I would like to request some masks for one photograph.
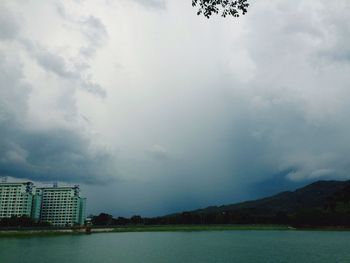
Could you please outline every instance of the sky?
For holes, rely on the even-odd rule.
[[[189,0],[74,0],[70,1],[48,0],[2,0],[0,4],[0,176],[7,176],[12,180],[29,180],[42,184],[79,184],[87,201],[87,213],[107,212],[116,216],[130,216],[136,214],[152,216],[257,198],[292,189],[317,180],[350,179],[350,85],[350,2],[346,0],[334,0],[331,6],[327,0],[251,0],[247,15],[238,18],[214,16],[209,19],[197,15]]]

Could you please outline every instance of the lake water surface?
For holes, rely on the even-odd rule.
[[[147,262],[151,263],[166,262],[197,263],[216,262],[267,262],[271,263],[278,262],[316,263],[327,262],[350,262],[350,232],[304,231],[218,231],[214,232],[154,232],[132,233],[110,233],[87,235],[46,237],[6,238],[0,238],[0,263],[62,263],[66,262],[83,263],[97,262],[106,263],[135,263]]]

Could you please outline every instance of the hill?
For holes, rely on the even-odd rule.
[[[144,218],[138,215],[127,218],[122,217],[114,218],[111,215],[103,213],[92,218],[93,225],[106,226],[119,225],[158,225],[202,225],[204,228],[197,228],[205,230],[205,225],[236,225],[232,227],[241,227],[236,224],[249,225],[286,225],[300,228],[307,227],[342,227],[350,228],[350,180],[348,181],[318,181],[293,191],[287,191],[268,197],[256,200],[220,206],[212,206],[200,209],[158,217]]]
[[[266,198],[227,205],[217,206],[212,206],[205,208],[166,216],[161,218],[161,223],[176,224],[285,224],[315,226],[332,225],[350,225],[350,181],[318,181],[293,191],[286,191]]]
[[[350,181],[317,181],[302,188],[292,191],[282,192],[273,196],[261,199],[228,205],[218,206],[213,206],[193,211],[193,213],[213,213],[235,211],[248,211],[253,212],[256,214],[273,214],[280,212],[290,213],[302,209],[321,208],[337,193],[338,193],[350,185]]]

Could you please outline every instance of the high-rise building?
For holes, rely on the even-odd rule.
[[[84,224],[85,218],[85,214],[86,198],[82,198],[80,195],[80,190],[79,186],[69,187],[59,187],[56,185],[53,187],[49,187],[39,188],[36,190],[36,194],[41,197],[41,206],[40,221],[48,222],[55,226],[67,226],[80,225]]]
[[[35,188],[33,182],[15,183],[0,182],[0,218],[9,218],[13,216],[25,216],[30,217],[36,221],[48,222],[55,226],[64,226],[83,225],[85,220],[86,198],[82,198],[80,194],[80,190],[79,186],[67,187],[58,187],[56,183],[53,187],[47,187]]]
[[[13,216],[26,216],[30,217],[34,214],[34,218],[38,218],[40,210],[40,206],[35,206],[33,209],[33,201],[35,194],[34,185],[30,182],[16,183],[12,183],[2,182],[0,185],[0,218],[9,218]]]

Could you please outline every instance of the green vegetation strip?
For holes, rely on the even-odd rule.
[[[261,230],[270,231],[286,231],[290,230],[313,231],[350,231],[350,228],[344,227],[311,227],[295,228],[285,225],[155,225],[145,226],[142,225],[138,226],[130,226],[110,227],[106,226],[105,228],[92,228],[91,234],[106,233],[116,233],[139,232],[183,232],[216,231],[250,231],[248,230],[257,231]],[[0,230],[0,238],[21,237],[41,237],[71,235],[86,235],[85,231],[82,228],[78,231],[72,231],[52,230],[48,229],[44,230],[22,230],[3,231]]]
[[[280,225],[162,225],[158,226],[134,226],[112,227],[107,227],[103,229],[99,228],[93,228],[91,234],[99,233],[108,233],[143,232],[183,232],[206,231],[217,231],[240,230],[289,230],[294,229],[288,226]],[[80,235],[86,233],[82,231],[65,231],[51,230],[47,230],[32,230],[4,231],[0,231],[0,237],[21,237],[44,236],[51,236],[74,235]]]
[[[217,231],[240,230],[288,230],[293,229],[288,226],[272,225],[166,225],[164,226],[135,226],[125,227],[113,228],[112,232],[182,232],[203,231]]]
[[[44,231],[39,230],[35,230],[33,231],[0,231],[0,238],[13,237],[30,237],[45,236],[45,237],[50,236],[54,236],[71,235],[84,234],[86,233],[76,232],[64,232],[52,230]]]

